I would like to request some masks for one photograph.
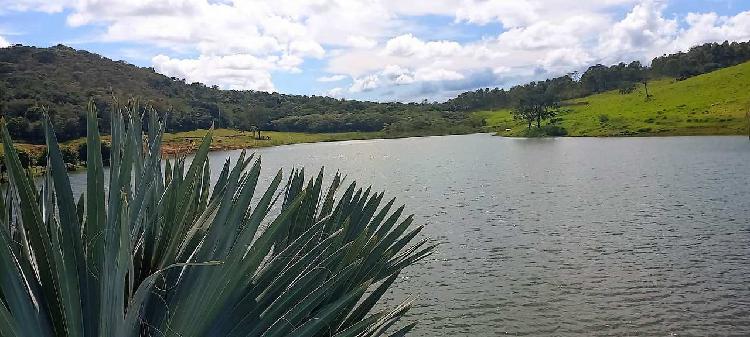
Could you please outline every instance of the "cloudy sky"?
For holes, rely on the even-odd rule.
[[[116,60],[121,59],[140,66],[152,66],[161,73],[228,89],[247,89],[384,101],[445,100],[463,91],[484,87],[503,87],[583,69],[592,64],[639,60],[647,62],[655,56],[688,48],[705,42],[750,40],[750,0],[342,0],[0,0],[0,47],[17,43],[40,46],[62,44],[99,53]]]

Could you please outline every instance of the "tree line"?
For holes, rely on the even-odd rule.
[[[467,132],[480,126],[482,122],[473,118],[471,112],[488,109],[513,108],[515,117],[540,128],[543,120],[553,117],[557,102],[611,90],[619,90],[624,93],[634,90],[636,85],[647,85],[649,79],[668,77],[680,80],[750,60],[750,42],[726,42],[697,45],[688,51],[654,58],[649,68],[637,61],[609,66],[597,64],[580,73],[575,72],[551,79],[515,86],[509,89],[485,88],[463,93],[443,103],[385,103],[338,99],[323,96],[291,95],[245,90],[226,90],[156,73],[153,68],[138,67],[122,61],[114,61],[96,54],[60,45],[48,48],[41,48],[18,45],[0,49],[0,110],[13,137],[31,143],[42,143],[44,131],[41,115],[47,110],[61,142],[85,136],[85,109],[90,100],[96,105],[104,132],[108,132],[113,97],[140,97],[141,101],[164,114],[168,132],[188,131],[208,128],[212,125],[223,128],[313,132],[381,131],[399,133]]]
[[[619,90],[624,93],[633,90],[634,86],[641,84],[647,84],[648,80],[667,77],[682,80],[718,69],[736,65],[750,60],[750,42],[730,42],[723,43],[709,43],[693,47],[688,51],[658,57],[652,60],[650,68],[637,61],[607,66],[599,64],[590,67],[583,73],[575,72],[551,79],[515,86],[507,90],[499,88],[486,88],[465,92],[444,103],[446,109],[458,111],[472,111],[490,109],[521,107],[528,105],[531,99],[528,94],[538,94],[542,92],[557,102],[612,90]]]

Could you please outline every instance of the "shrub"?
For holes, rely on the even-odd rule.
[[[636,89],[636,88],[635,84],[630,83],[624,85],[619,89],[619,93],[623,95],[625,95],[633,93]]]
[[[64,163],[76,165],[79,161],[79,155],[77,150],[73,148],[69,147],[61,147],[61,152]]]
[[[107,166],[110,164],[111,148],[109,143],[101,142],[101,155],[104,165]],[[83,143],[78,146],[77,150],[78,154],[78,162],[85,162],[87,159],[87,149],[88,147],[86,143]]]
[[[3,272],[0,284],[0,330],[3,336],[308,336],[352,336],[385,334],[411,306],[408,301],[393,308],[370,313],[381,297],[397,279],[401,270],[430,254],[435,246],[425,239],[409,245],[423,227],[411,228],[412,216],[402,219],[403,206],[393,211],[393,199],[382,206],[383,194],[360,188],[353,182],[336,198],[342,179],[337,173],[327,188],[323,186],[323,171],[308,181],[303,170],[293,171],[285,187],[280,190],[282,175],[280,170],[260,198],[253,198],[260,172],[260,159],[243,152],[234,164],[227,159],[216,183],[211,185],[208,153],[211,140],[210,132],[189,164],[184,158],[161,164],[160,148],[164,125],[150,122],[146,147],[142,146],[141,121],[131,109],[112,118],[112,148],[109,180],[105,185],[101,141],[94,109],[89,110],[87,125],[87,154],[86,195],[75,201],[60,150],[49,119],[44,120],[49,163],[41,191],[25,173],[4,123],[0,126],[10,187],[0,203],[0,263]],[[396,332],[401,335],[413,327],[411,323]]]
[[[17,157],[18,155],[20,165],[24,168],[28,168],[34,165],[38,160],[35,160],[34,156],[29,152],[23,149],[17,149]]]
[[[567,136],[568,133],[567,130],[562,127],[554,125],[546,125],[548,126],[543,126],[542,129],[545,134],[549,136],[556,137]]]
[[[602,114],[598,117],[600,124],[606,124],[609,120],[609,119],[608,115],[604,114]]]
[[[39,154],[35,156],[30,156],[33,157],[33,164],[36,166],[43,167],[47,165],[47,151],[45,147]]]
[[[568,134],[567,130],[560,126],[554,125],[546,125],[539,128],[534,128],[528,129],[524,131],[524,136],[532,138],[541,137],[560,137],[565,136]]]

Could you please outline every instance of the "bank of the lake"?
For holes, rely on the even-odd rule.
[[[212,137],[211,151],[226,151],[230,150],[262,148],[294,144],[377,139],[390,139],[458,134],[466,134],[476,130],[460,130],[454,131],[425,129],[408,132],[354,132],[332,133],[305,133],[295,132],[261,131],[259,138],[254,132],[228,129],[214,129]],[[208,131],[203,129],[193,131],[170,133],[165,133],[163,139],[162,154],[165,158],[192,154],[196,151],[201,141]],[[28,166],[33,175],[40,175],[44,173],[46,147],[44,145],[23,143],[15,143],[23,164]],[[70,171],[85,169],[85,152],[83,148],[86,142],[85,137],[65,142],[60,146]],[[109,136],[103,134],[102,139],[106,145],[109,141]],[[4,152],[0,147],[0,157]]]
[[[417,130],[410,132],[352,132],[330,133],[306,133],[294,132],[262,131],[259,138],[251,132],[227,129],[215,129],[212,135],[213,142],[211,147],[211,151],[260,148],[305,143],[333,142],[338,141],[380,139],[391,139],[426,136],[433,136],[455,134],[464,134],[468,131],[454,132],[443,130]],[[170,156],[193,153],[208,130],[197,130],[188,132],[170,133],[164,135],[163,155]]]

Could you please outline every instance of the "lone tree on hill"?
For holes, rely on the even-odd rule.
[[[555,116],[558,104],[555,96],[549,93],[546,86],[538,83],[531,83],[522,91],[512,112],[513,117],[518,120],[522,120],[526,121],[529,129],[531,129],[532,123],[536,122],[537,128],[541,128],[541,124],[542,120],[546,120]]]

